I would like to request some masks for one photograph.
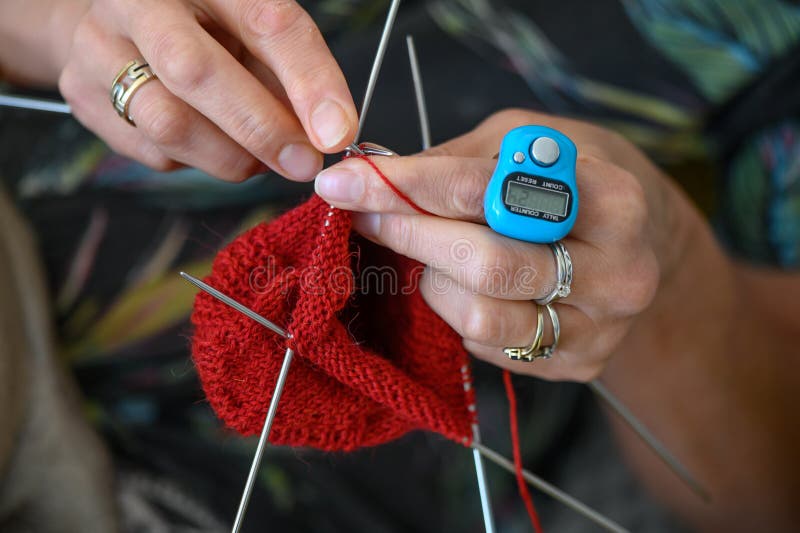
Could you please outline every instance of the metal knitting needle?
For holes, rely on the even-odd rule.
[[[252,493],[255,482],[271,429],[290,368],[294,353],[292,349],[287,347],[280,372],[276,382],[274,391],[260,436],[234,522],[231,533],[238,533],[241,528]],[[183,278],[210,295],[276,333],[287,339],[292,338],[290,333],[253,311],[237,301],[198,279],[184,272],[179,272]]]
[[[254,312],[237,301],[198,279],[184,272],[180,272],[180,276],[205,292],[240,312],[279,335],[287,339],[291,338],[291,335],[284,329]]]
[[[390,6],[382,33],[373,63],[360,112],[359,125],[354,143],[356,145],[361,136],[366,118],[378,78],[381,67],[388,44],[389,38],[400,6],[401,0],[393,0]]]
[[[428,150],[431,146],[431,136],[427,110],[421,74],[413,38],[411,35],[406,35],[406,41],[414,88],[417,108],[419,117],[423,150]]]
[[[268,437],[269,432],[286,379],[293,354],[288,348],[276,385],[275,393],[271,402],[264,428],[261,436],[240,507],[240,512],[237,516],[233,531],[237,531],[241,524],[241,519],[247,504]],[[602,526],[611,531],[624,533],[626,530],[557,488],[524,469],[523,476],[532,485]],[[290,338],[290,334],[275,324],[244,305],[191,275],[181,272],[182,277],[207,293],[259,323],[286,338]],[[507,470],[513,473],[514,469],[513,463],[498,453],[481,444],[478,439],[474,438],[472,446],[475,451]]]
[[[547,494],[608,531],[616,533],[627,533],[628,530],[566,493],[523,468],[522,473],[526,481],[532,486]],[[515,473],[514,463],[493,450],[475,441],[471,447],[489,460],[511,473]]]
[[[668,450],[626,406],[596,379],[587,385],[612,408],[658,457],[680,478],[689,489],[705,502],[711,502],[710,494],[691,474],[687,468]],[[430,143],[429,123],[419,67],[412,37],[407,35],[407,43],[412,72],[423,139],[423,149],[428,149],[430,145],[425,146],[425,138]]]
[[[0,94],[0,107],[8,107],[31,110],[42,111],[71,115],[71,107],[64,102],[30,97],[21,97],[4,94]],[[364,153],[355,142],[347,146],[347,150],[359,155],[364,155]]]
[[[37,98],[15,96],[4,94],[0,94],[0,107],[10,107],[66,114],[71,114],[71,109],[69,105],[63,102]]]
[[[266,418],[233,526],[232,533],[238,533],[243,521],[269,434],[290,367],[294,352],[288,347],[286,352]],[[360,115],[359,128],[356,138],[348,148],[355,153],[363,155],[363,151],[358,147],[357,143],[375,86],[385,52],[387,42],[400,4],[400,0],[393,0],[382,35],[377,54],[375,58]],[[201,281],[181,271],[181,276],[209,294],[271,330],[286,338],[290,338],[290,334],[280,327],[233,299]]]
[[[408,35],[406,41],[413,82],[414,86],[416,103],[419,116],[423,150],[430,148],[430,130],[422,83],[422,78],[412,36]],[[494,533],[495,529],[489,489],[482,457],[478,449],[473,446],[473,456],[480,497],[485,528],[486,533]],[[474,445],[480,445],[481,441],[480,429],[477,423],[472,426]]]
[[[642,440],[697,496],[707,503],[711,501],[710,493],[694,478],[688,470],[666,447],[662,442],[658,440],[640,420],[632,413],[630,409],[615,396],[597,379],[586,384],[613,409],[620,417]]]
[[[494,533],[495,529],[487,478],[481,454],[477,446],[482,446],[480,432],[478,424],[473,424],[472,431],[473,429],[473,456],[481,503],[485,529],[486,533]]]

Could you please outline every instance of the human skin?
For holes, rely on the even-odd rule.
[[[438,217],[420,217],[388,190],[363,161],[351,160],[336,165],[317,179],[317,192],[339,207],[365,212],[354,219],[356,229],[377,242],[438,268],[429,268],[421,288],[428,303],[464,337],[465,346],[478,357],[520,373],[548,379],[586,381],[599,376],[646,423],[710,490],[714,500],[709,506],[696,501],[639,441],[612,417],[623,449],[642,480],[691,524],[704,530],[787,530],[797,522],[800,472],[798,413],[792,407],[799,380],[796,343],[800,327],[795,309],[800,292],[799,276],[749,268],[726,257],[703,218],[665,176],[638,151],[615,134],[587,124],[517,110],[497,114],[470,133],[419,156],[375,159],[397,186]],[[287,1],[269,3],[277,19],[244,32],[234,22],[266,2],[228,2],[231,11],[195,10],[176,0],[135,2],[67,0],[4,0],[0,7],[0,68],[13,80],[53,86],[57,79],[80,119],[118,151],[162,170],[186,163],[226,179],[241,180],[265,163],[288,175],[279,162],[281,147],[308,140],[316,150],[335,152],[344,147],[355,134],[355,112],[337,67],[328,85],[284,72],[258,47],[273,38],[285,44],[285,53],[310,54],[333,70],[313,25]],[[535,325],[535,308],[529,300],[543,295],[554,279],[554,263],[549,248],[517,242],[492,233],[483,222],[482,195],[495,164],[492,158],[505,132],[522,124],[546,124],[564,132],[577,143],[581,214],[567,244],[576,267],[572,295],[556,305],[562,324],[562,341],[554,359],[528,364],[505,360],[501,348],[529,344]],[[245,71],[264,86],[244,97],[255,114],[234,128],[228,110],[214,107],[215,92],[197,92],[212,69],[192,73],[208,54],[185,61],[187,54],[165,54],[191,42],[190,34],[216,50],[234,79]],[[131,112],[140,127],[133,129],[115,115],[106,95],[115,72],[137,53],[135,42],[163,81],[146,84],[135,96]],[[501,295],[482,285],[460,286],[455,278],[450,291],[432,290],[448,266],[458,269],[499,269],[512,278],[515,271],[534,266],[540,281]],[[310,87],[338,100],[346,114],[343,139],[327,148],[311,127],[312,104],[326,95],[302,96]],[[475,251],[466,263],[452,264],[452,244],[466,239]],[[322,162],[315,160],[293,178],[309,179]],[[136,25],[140,7],[160,14],[146,17],[147,31]],[[306,33],[315,37],[314,46],[288,46]],[[175,24],[187,41],[176,41],[168,35]],[[227,56],[203,36],[214,34]],[[272,138],[264,127],[279,123]],[[358,196],[344,200],[345,188]]]
[[[610,417],[625,455],[645,484],[694,528],[709,531],[789,530],[800,518],[800,455],[800,417],[792,394],[800,388],[800,362],[796,345],[800,326],[796,303],[800,294],[800,276],[749,267],[729,258],[717,243],[706,221],[675,185],[635,147],[617,135],[590,124],[519,110],[508,110],[490,117],[472,132],[416,156],[373,159],[386,176],[432,216],[420,215],[389,189],[365,162],[351,158],[320,173],[315,190],[335,207],[357,211],[353,227],[369,239],[429,265],[419,288],[430,306],[464,337],[464,346],[477,357],[517,373],[552,380],[588,381],[598,378],[629,406],[711,492],[711,504],[700,502],[616,417]],[[482,200],[502,137],[514,127],[539,123],[565,132],[578,147],[577,178],[582,207],[572,233],[563,240],[575,264],[571,295],[555,304],[561,325],[561,341],[553,359],[527,363],[507,360],[502,347],[529,345],[536,327],[536,307],[530,300],[547,295],[555,280],[555,259],[547,246],[516,241],[494,233],[485,225]],[[480,272],[493,271],[512,281],[518,271],[532,268],[537,274],[531,284],[486,283]],[[545,344],[553,340],[546,317]]]
[[[345,78],[311,17],[293,0],[92,0],[4,0],[0,7],[0,69],[9,79],[59,88],[77,118],[118,152],[163,171],[187,164],[229,181],[240,181],[268,167],[292,180],[310,181],[322,167],[322,153],[337,153],[354,140],[357,128],[357,113]],[[130,110],[136,129],[117,116],[108,99],[112,81],[121,68],[137,57],[147,61],[159,79],[144,84],[131,99]]]

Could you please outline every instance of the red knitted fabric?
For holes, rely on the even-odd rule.
[[[316,195],[307,202],[268,224],[262,224],[238,237],[217,256],[207,282],[272,321],[289,329],[296,354],[269,439],[273,444],[312,447],[324,450],[348,450],[381,444],[416,429],[432,430],[462,444],[470,444],[475,410],[469,362],[459,336],[425,304],[415,285],[422,271],[421,264],[351,235],[350,213],[332,208]],[[197,296],[192,321],[194,325],[193,356],[208,400],[220,418],[232,429],[247,435],[260,433],[285,351],[286,340],[202,292]]]

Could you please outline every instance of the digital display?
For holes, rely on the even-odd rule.
[[[508,183],[505,201],[508,204],[517,207],[545,213],[558,216],[565,216],[568,204],[569,195],[567,193],[552,191],[547,189],[521,184],[512,181]]]

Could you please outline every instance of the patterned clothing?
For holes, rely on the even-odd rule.
[[[731,253],[754,262],[787,268],[800,266],[800,5],[781,0],[562,0],[557,4],[524,0],[439,0],[428,3],[409,1],[402,7],[364,136],[406,154],[418,150],[419,140],[410,78],[401,34],[414,33],[425,81],[434,139],[441,141],[467,130],[494,111],[514,105],[591,119],[627,135],[674,175],[710,215]],[[254,444],[224,431],[204,401],[188,353],[188,317],[195,289],[176,276],[179,270],[204,276],[216,250],[236,234],[296,203],[311,190],[267,174],[240,185],[222,183],[191,169],[160,175],[115,155],[72,120],[27,112],[0,110],[0,175],[37,230],[55,304],[64,358],[73,368],[86,396],[88,415],[106,437],[118,461],[120,500],[128,531],[153,531],[160,520],[173,530],[218,531],[231,522]],[[388,445],[347,455],[274,448],[267,453],[245,531],[481,531],[480,508],[469,454],[433,435],[414,434]],[[621,462],[603,418],[583,387],[518,379],[524,455],[528,467],[635,531],[676,531],[674,521],[648,499]],[[328,37],[358,100],[365,83],[387,2],[383,0],[328,0],[308,5]],[[484,440],[508,455],[507,413],[498,371],[476,362],[476,383]],[[530,526],[510,475],[489,469],[496,515],[501,532],[527,531]],[[587,522],[535,492],[546,530],[588,531]]]

